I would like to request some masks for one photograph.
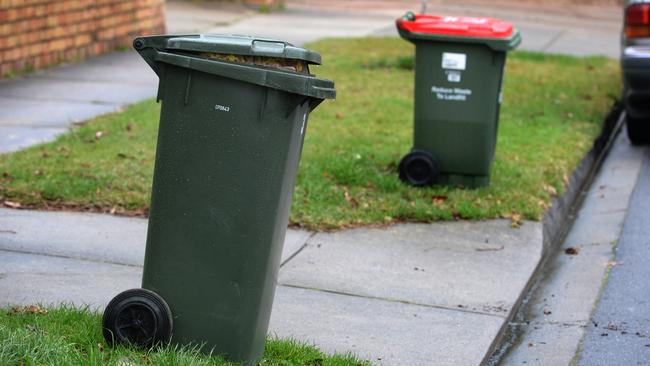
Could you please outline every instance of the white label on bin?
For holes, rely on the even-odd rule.
[[[217,104],[214,109],[218,111],[229,112],[230,108],[229,106],[225,106]]]
[[[457,83],[461,81],[461,72],[459,71],[451,71],[447,70],[446,72],[447,76],[447,80],[450,82],[454,82]]]
[[[438,100],[457,101],[462,102],[467,101],[472,94],[472,89],[456,88],[451,88],[432,86],[431,90],[435,95]]]
[[[466,69],[467,58],[466,54],[456,53],[450,53],[444,52],[442,55],[442,69],[462,70]]]

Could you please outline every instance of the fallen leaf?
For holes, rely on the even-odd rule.
[[[37,305],[29,305],[25,306],[15,306],[10,309],[9,313],[10,315],[21,314],[32,314],[43,315],[48,313],[46,309],[44,309]]]
[[[432,203],[438,205],[442,204],[443,203],[447,200],[448,197],[443,195],[433,195],[432,198]]]
[[[336,119],[341,120],[345,117],[344,116],[342,113],[338,112],[335,115]]]
[[[42,176],[43,174],[42,170],[38,169],[34,171],[33,175],[36,176]]]
[[[565,254],[570,255],[578,255],[579,253],[579,248],[573,247],[569,247],[564,250]]]
[[[543,188],[549,195],[553,196],[557,196],[557,190],[552,186],[547,184],[543,184]]]
[[[5,206],[10,208],[17,209],[21,208],[22,206],[20,203],[7,200],[6,199],[3,203]]]
[[[352,197],[351,196],[347,190],[345,190],[344,193],[344,197],[347,202],[350,203],[353,208],[357,208],[358,207],[358,203],[357,200]]]
[[[509,225],[513,228],[520,228],[523,222],[522,221],[521,215],[515,213],[510,216],[511,221],[511,225]]]

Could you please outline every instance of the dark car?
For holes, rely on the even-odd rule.
[[[650,143],[650,0],[626,0],[625,7],[625,23],[622,36],[622,47],[621,64],[624,82],[624,97],[628,134],[631,141],[635,144],[645,144]]]

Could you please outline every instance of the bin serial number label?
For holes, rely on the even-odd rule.
[[[217,111],[229,112],[230,111],[230,107],[229,106],[225,106],[217,104],[216,104],[214,109]]]
[[[431,90],[436,96],[437,100],[462,101],[466,101],[472,94],[472,90],[468,89],[458,88],[446,88],[442,87],[432,86]]]

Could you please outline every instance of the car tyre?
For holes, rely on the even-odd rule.
[[[641,145],[650,144],[650,120],[644,120],[627,116],[626,118],[627,130],[628,136],[631,142],[635,145]]]

